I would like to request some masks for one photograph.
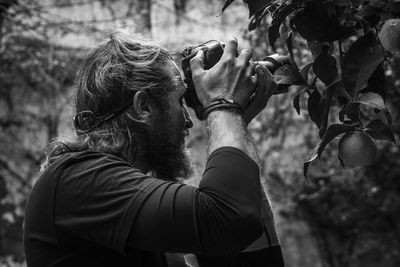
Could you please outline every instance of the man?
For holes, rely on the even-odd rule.
[[[237,40],[229,40],[221,60],[209,71],[203,69],[204,54],[200,51],[191,62],[194,82],[199,99],[206,107],[216,99],[231,99],[235,104],[230,107],[215,108],[207,113],[207,126],[209,130],[209,156],[205,172],[198,188],[180,183],[178,178],[189,178],[192,173],[184,148],[184,139],[193,125],[184,103],[185,88],[179,70],[166,49],[136,41],[130,34],[116,31],[110,40],[93,50],[84,61],[77,76],[75,128],[78,136],[70,140],[57,140],[51,145],[39,179],[33,188],[26,207],[24,238],[27,266],[187,266],[197,264],[183,258],[182,253],[196,254],[199,266],[284,266],[268,202],[261,192],[256,150],[246,128],[247,122],[264,108],[275,86],[267,69],[250,63],[251,52],[243,49],[237,57]]]

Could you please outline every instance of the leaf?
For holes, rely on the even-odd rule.
[[[345,87],[349,94],[355,97],[358,92],[362,89],[369,79],[371,75],[384,58],[384,51],[373,32],[370,32],[363,36],[350,46],[342,61],[342,80]]]
[[[303,172],[305,179],[306,177],[307,183],[308,181],[307,174],[309,166],[313,160],[314,161],[318,156],[317,151],[317,149],[314,149],[314,151],[312,155],[309,160],[308,159],[305,163],[304,161],[303,168]]]
[[[329,55],[327,51],[323,51],[320,55],[317,56],[313,64],[313,70],[317,77],[327,86],[337,79],[338,75],[338,72],[336,64],[336,60],[333,56]]]
[[[305,92],[309,88],[305,88],[301,90],[297,93],[296,94],[294,98],[293,99],[293,106],[298,114],[299,116],[300,114],[300,100],[301,94]]]
[[[354,122],[358,122],[360,119],[360,108],[359,110],[360,103],[356,102],[350,102],[346,105],[346,109],[345,109],[347,117],[351,119]]]
[[[275,71],[274,75],[274,79],[277,84],[282,84],[291,85],[297,83],[301,78],[300,73],[292,66],[288,64],[287,64],[280,67]]]
[[[323,1],[312,1],[314,2],[309,2],[303,10],[298,12],[293,19],[293,21],[295,28],[300,34],[304,38],[309,41],[327,42],[331,42],[337,40],[342,40],[347,38],[355,33],[352,28],[342,26],[336,16],[330,15]]]
[[[346,109],[347,105],[343,105],[340,111],[339,112],[339,119],[342,123],[344,121],[346,113]]]
[[[286,41],[288,52],[289,50],[290,55],[289,59],[292,66],[298,71],[298,67],[294,59],[293,50],[292,36],[293,32],[291,30],[290,33]]]
[[[288,84],[279,84],[277,89],[275,90],[273,94],[275,95],[287,93],[289,91],[289,87],[292,85]]]
[[[382,110],[386,110],[386,107],[383,98],[378,94],[368,92],[370,93],[361,94],[357,102],[371,107],[377,109]]]
[[[321,157],[322,153],[326,147],[334,138],[343,133],[353,131],[356,129],[357,124],[333,124],[328,127],[328,128],[319,145],[317,151],[318,157]]]
[[[320,107],[321,95],[317,88],[315,88],[310,95],[308,100],[308,104],[307,107],[309,115],[311,119],[318,127],[319,128],[321,117]]]
[[[338,158],[340,163],[341,163],[342,168],[345,168],[344,162],[338,153]]]
[[[221,14],[223,12],[224,12],[225,9],[236,0],[227,0],[222,8]]]
[[[342,81],[338,80],[329,85],[327,88],[326,101],[321,107],[322,111],[322,116],[320,124],[320,128],[319,135],[322,137],[324,135],[327,128],[328,121],[332,100],[333,95],[337,88],[341,86],[341,82]]]
[[[263,9],[259,10],[259,12],[258,12],[252,16],[251,15],[250,21],[248,26],[248,30],[251,31],[255,29],[260,23],[261,21],[265,16],[265,15],[269,13],[268,6]]]
[[[350,101],[352,100],[352,97],[350,95],[345,89],[342,81],[340,79],[340,83],[338,83],[335,89],[335,95],[339,97],[343,97],[345,100]]]
[[[268,36],[269,42],[272,48],[275,49],[274,45],[280,34],[279,33],[279,29],[282,23],[286,18],[289,15],[298,8],[298,4],[293,4],[285,5],[287,4],[282,4],[273,14],[271,25],[268,32]]]
[[[257,13],[262,10],[264,10],[264,8],[270,4],[271,0],[244,0],[244,2],[248,5],[249,13],[249,18],[250,18]]]
[[[328,107],[327,102],[328,104],[328,100],[327,97],[323,96],[322,95],[321,100],[319,105],[320,119],[318,127],[319,129],[319,134],[320,138],[322,138],[325,132],[326,128],[326,126],[324,122],[324,112],[326,107]],[[327,111],[329,112],[330,105]]]
[[[382,63],[378,65],[378,66],[372,74],[368,80],[368,87],[364,88],[359,92],[364,93],[370,92],[378,94],[385,100],[386,99],[387,83],[383,63]]]
[[[372,121],[366,126],[366,132],[371,135],[374,139],[385,140],[390,141],[394,143],[396,143],[395,138],[393,132],[389,126],[381,120],[377,119]]]
[[[293,99],[293,106],[295,109],[298,115],[300,115],[300,98],[301,94],[297,94]]]
[[[308,75],[309,71],[313,65],[313,62],[310,63],[306,65],[300,70],[300,74],[306,84],[308,84]]]

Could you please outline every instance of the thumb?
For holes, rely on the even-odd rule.
[[[196,55],[196,56],[191,59],[190,62],[191,70],[192,72],[192,76],[196,76],[204,72],[204,52],[203,50],[199,50]]]

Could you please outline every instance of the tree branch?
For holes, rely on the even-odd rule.
[[[9,166],[8,162],[7,162],[0,158],[0,167],[4,168],[5,170],[13,176],[22,184],[24,188],[29,188],[32,186],[26,181],[25,177],[24,177],[14,170]]]

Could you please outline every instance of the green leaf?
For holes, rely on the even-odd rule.
[[[309,115],[311,119],[318,127],[319,128],[321,117],[320,103],[321,101],[321,95],[317,88],[315,88],[310,95],[308,100],[308,104],[307,107]]]
[[[343,105],[340,110],[339,113],[339,119],[342,123],[344,121],[346,113],[346,109],[347,105]]]
[[[271,25],[268,31],[268,36],[269,42],[272,48],[275,49],[274,45],[276,41],[279,37],[280,36],[279,31],[279,29],[282,23],[286,18],[289,15],[298,8],[299,4],[293,4],[285,5],[287,4],[283,4],[273,13]]]
[[[327,9],[326,4],[322,1],[314,1],[306,4],[305,8],[297,13],[293,19],[293,21],[295,28],[300,34],[304,38],[309,41],[327,42],[331,42],[337,40],[342,40],[347,38],[355,33],[352,28],[342,26],[339,22],[338,18],[330,14]]]
[[[346,106],[345,113],[349,119],[350,118],[353,122],[358,122],[360,119],[360,108],[359,110],[360,103],[356,102],[348,102]]]
[[[384,65],[382,61],[381,65],[380,63],[368,80],[368,87],[365,88],[360,91],[360,93],[365,93],[370,92],[378,94],[385,100],[386,99],[387,83],[386,79]]]
[[[343,133],[354,131],[356,128],[357,124],[333,124],[328,127],[328,128],[319,145],[317,151],[318,157],[321,157],[322,153],[326,147],[334,138]]]
[[[275,90],[273,94],[275,95],[284,94],[288,92],[289,91],[289,87],[292,85],[289,84],[278,84],[278,88]]]
[[[386,107],[383,98],[378,94],[369,92],[361,95],[360,96],[357,102],[371,107],[377,109],[382,110],[386,110]]]
[[[300,74],[304,81],[306,83],[304,84],[308,84],[308,75],[309,71],[313,65],[313,62],[310,63],[306,65],[300,70]]]
[[[288,64],[287,64],[280,67],[275,71],[274,75],[274,79],[277,84],[282,84],[291,85],[296,83],[301,80],[301,77],[299,72],[292,66]]]
[[[252,16],[251,15],[250,21],[248,26],[248,30],[251,31],[255,29],[260,23],[263,18],[269,13],[268,6],[263,9],[259,10],[257,13]]]
[[[360,38],[356,42],[352,44],[343,58],[342,65],[342,80],[345,87],[349,94],[355,97],[358,92],[366,85],[368,80],[377,67],[384,59],[384,51],[374,33],[370,32]]]
[[[224,12],[225,9],[236,0],[227,0],[222,8],[222,11],[220,12]]]
[[[338,75],[338,72],[336,64],[336,60],[333,56],[329,55],[327,51],[325,51],[318,55],[315,59],[315,60],[313,64],[313,70],[317,77],[327,86],[337,79]]]
[[[287,47],[288,50],[290,54],[289,59],[292,66],[298,71],[298,67],[294,59],[293,50],[292,36],[293,32],[291,30],[290,33],[286,41]]]
[[[376,120],[371,121],[366,127],[365,131],[375,139],[391,141],[390,142],[396,143],[395,138],[393,132],[389,126],[381,120],[380,119],[376,119]]]
[[[322,136],[324,135],[327,128],[329,115],[330,110],[332,101],[332,98],[334,93],[341,85],[341,80],[336,80],[335,82],[331,82],[327,88],[326,101],[321,107],[322,111],[322,116],[320,124],[320,128],[319,135]]]
[[[306,177],[307,183],[308,181],[307,174],[309,166],[310,166],[311,162],[318,158],[317,149],[318,148],[317,146],[314,150],[313,154],[312,155],[309,160],[305,161],[303,165],[303,172],[305,179]]]
[[[250,18],[254,15],[255,15],[261,11],[260,16],[264,8],[270,4],[271,0],[244,0],[244,2],[248,5],[249,13],[249,18]]]
[[[341,164],[342,168],[345,168],[344,162],[338,153],[338,159]]]
[[[293,106],[295,109],[298,115],[300,115],[300,98],[301,94],[297,94],[293,99]]]
[[[298,92],[296,94],[293,99],[293,106],[298,114],[299,116],[300,114],[300,100],[301,94],[308,90],[308,88],[304,88],[302,89]]]

